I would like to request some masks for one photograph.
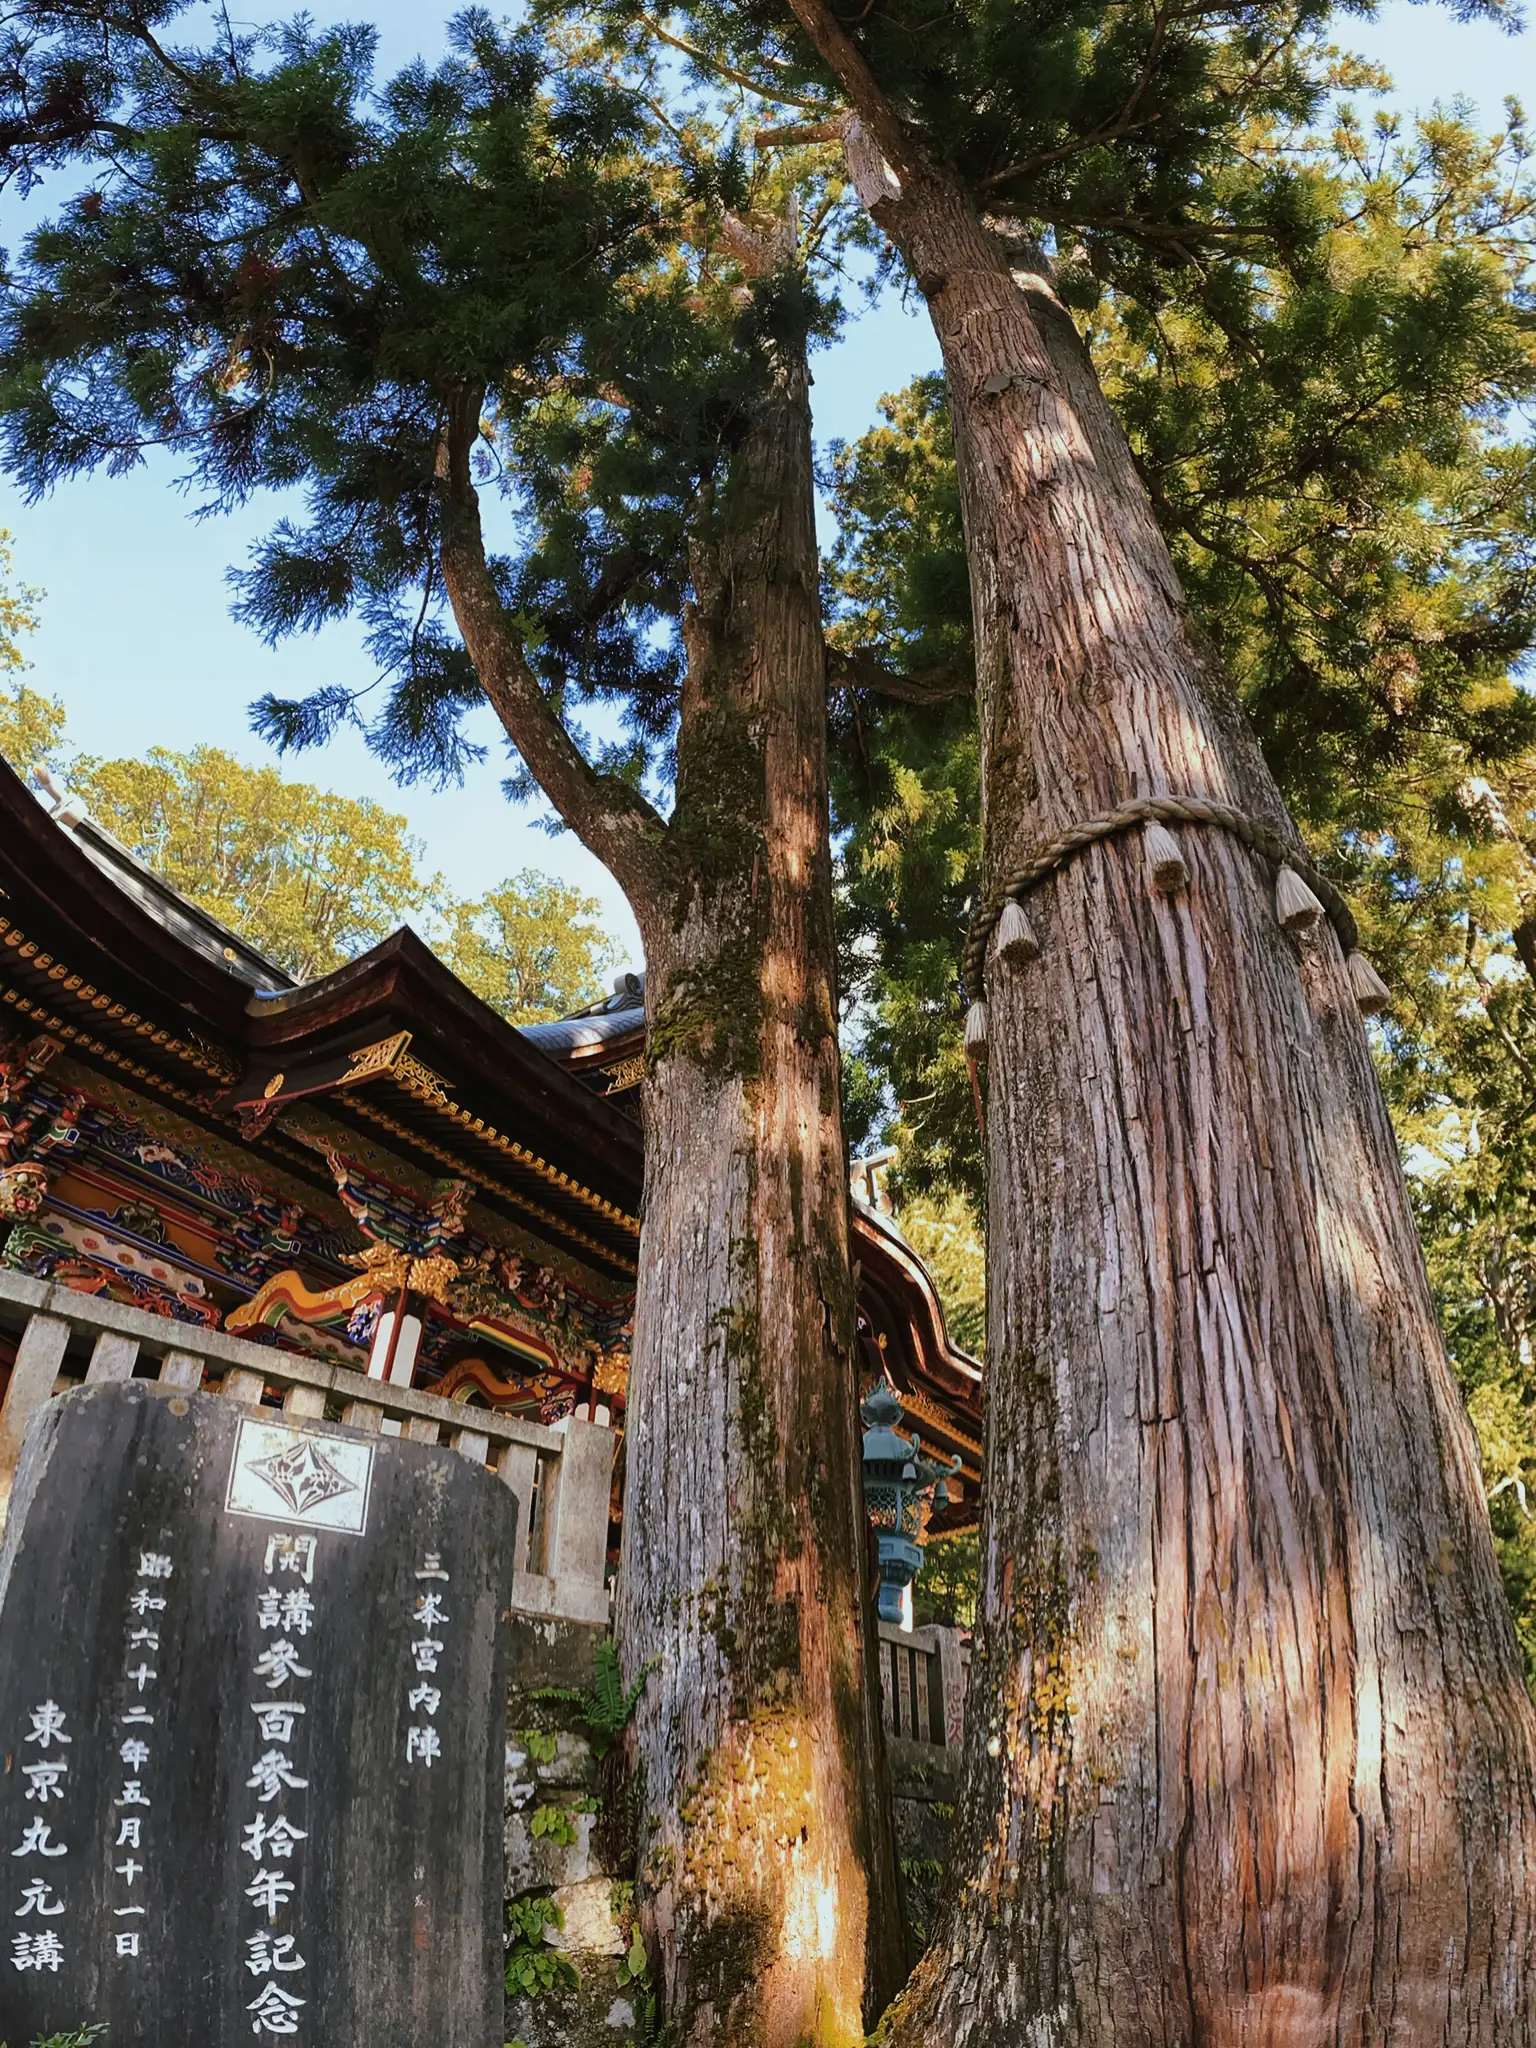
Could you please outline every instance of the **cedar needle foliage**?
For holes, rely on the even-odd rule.
[[[78,472],[131,468],[151,445],[171,449],[208,513],[274,488],[302,497],[234,576],[237,614],[271,641],[353,613],[366,622],[380,685],[258,705],[255,725],[279,746],[313,745],[350,720],[397,776],[454,780],[473,753],[459,723],[482,689],[447,613],[440,561],[445,436],[454,407],[474,406],[473,481],[494,511],[492,570],[506,619],[555,710],[601,772],[631,784],[669,767],[689,558],[778,330],[823,318],[784,277],[745,285],[707,224],[728,201],[750,209],[762,199],[726,146],[699,132],[664,133],[639,87],[566,46],[468,9],[452,22],[448,59],[375,80],[371,29],[288,26],[175,45],[180,5],[131,13],[100,3],[13,16],[0,124],[0,165],[25,185],[65,166],[87,186],[29,236],[7,282],[0,339],[0,430],[8,469],[33,496]],[[579,711],[602,699],[617,705],[620,739],[585,733]],[[705,222],[699,248],[681,246],[684,219]]]

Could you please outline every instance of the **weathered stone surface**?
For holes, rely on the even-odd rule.
[[[514,1662],[506,1759],[506,1880],[508,1901],[538,1893],[551,1898],[563,1924],[546,1929],[545,1945],[562,1956],[577,1979],[532,1997],[518,1995],[508,1998],[504,2039],[533,2048],[615,2048],[638,2039],[638,1990],[618,1982],[626,1942],[614,1909],[621,1896],[619,1880],[634,1875],[615,1860],[622,1854],[601,1812],[579,1810],[599,1805],[603,1774],[576,1701],[549,1697],[549,1690],[579,1694],[590,1684],[599,1631],[567,1630],[556,1642],[540,1637],[527,1646],[538,1660],[539,1683],[533,1684],[524,1666]],[[576,1838],[570,1845],[531,1831],[540,1809],[563,1814]]]
[[[605,1957],[584,1959],[578,1964],[579,1980],[575,1986],[558,1987],[536,1998],[518,1997],[506,2000],[505,2040],[522,2043],[525,2048],[624,2048],[639,2040],[637,1994],[633,1987],[618,1985],[618,1962]]]
[[[607,1627],[515,1612],[510,1619],[509,1649],[511,1681],[509,1700],[509,1726],[519,1726],[541,1720],[544,1710],[538,1696],[545,1687],[582,1686],[590,1680],[596,1647],[607,1636]]]
[[[201,1395],[169,1397],[134,1383],[82,1388],[43,1410],[27,1438],[0,1557],[0,2031],[15,2044],[87,2021],[106,2020],[113,2048],[226,2047],[279,2037],[322,2048],[483,2048],[502,2037],[500,1827],[506,1670],[500,1616],[512,1569],[513,1503],[493,1476],[434,1446],[309,1423],[296,1431],[273,1412]],[[51,1936],[59,1967],[17,1962]]]
[[[596,1793],[598,1779],[598,1766],[590,1741],[579,1735],[563,1729],[549,1731],[556,1745],[556,1754],[550,1760],[530,1754],[529,1765],[536,1786],[541,1789],[576,1789],[586,1794]]]
[[[546,1938],[550,1946],[569,1956],[622,1958],[626,1946],[614,1909],[614,1880],[604,1874],[556,1889],[553,1900],[561,1915],[560,1925],[551,1928]]]
[[[517,1897],[532,1891],[548,1891],[582,1882],[602,1872],[593,1854],[595,1815],[563,1809],[575,1839],[567,1843],[550,1834],[535,1836],[532,1831],[532,1818],[539,1808],[531,1807],[507,1817],[505,1840],[505,1880],[507,1897]]]
[[[954,1810],[960,1787],[960,1752],[895,1738],[890,1744],[894,1818],[902,1884],[903,1915],[910,1957],[914,1963],[927,1945],[934,1927],[937,1903],[947,1871]]]

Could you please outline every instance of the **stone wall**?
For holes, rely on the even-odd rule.
[[[514,1620],[506,1775],[506,1881],[511,1969],[534,1987],[508,1991],[505,2040],[531,2048],[625,2048],[651,2039],[649,1986],[645,1974],[635,1975],[631,1901],[632,1839],[615,1770],[602,1756],[605,1730],[592,1724],[591,1705],[562,1695],[587,1692],[605,1635],[600,1628],[519,1616]],[[959,1783],[959,1751],[895,1737],[890,1744],[896,1827],[911,1961],[916,1962],[932,1929]]]
[[[932,1934],[940,1889],[947,1865],[951,1828],[959,1793],[960,1751],[897,1738],[889,1741],[895,1828],[909,1960],[914,1965]]]
[[[518,1617],[514,1627],[508,1718],[505,1845],[510,1973],[531,1988],[508,1989],[505,2039],[533,2048],[621,2048],[647,2039],[648,1992],[644,1978],[635,1979],[629,1964],[633,1928],[627,1875],[634,1864],[615,1774],[601,1755],[607,1731],[593,1722],[591,1704],[552,1695],[588,1691],[605,1634],[598,1628]]]

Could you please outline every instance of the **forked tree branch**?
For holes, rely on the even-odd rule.
[[[898,114],[876,80],[860,50],[823,0],[789,0],[790,8],[801,27],[842,88],[862,128],[904,183],[920,180],[931,168],[921,143]]]
[[[443,577],[457,624],[486,695],[516,749],[565,824],[614,875],[640,917],[655,906],[664,886],[667,825],[651,805],[628,782],[594,768],[550,705],[528,662],[519,626],[508,613],[486,557],[478,502],[469,461],[479,432],[480,393],[463,388],[453,398],[439,452],[438,477],[442,515],[440,554]]]
[[[946,667],[935,667],[916,674],[902,674],[886,668],[872,648],[840,649],[829,644],[826,649],[828,688],[848,691],[865,690],[894,700],[920,706],[935,706],[970,695],[975,687],[970,679]]]

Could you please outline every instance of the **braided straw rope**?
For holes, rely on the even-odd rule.
[[[1016,900],[1082,850],[1149,821],[1210,825],[1229,832],[1275,867],[1288,866],[1306,882],[1322,904],[1347,957],[1358,945],[1358,928],[1344,897],[1297,849],[1264,824],[1236,808],[1197,796],[1170,795],[1132,800],[1107,813],[1071,826],[1040,846],[972,918],[962,956],[962,979],[966,993],[974,999],[982,994],[986,945],[1007,901]]]

